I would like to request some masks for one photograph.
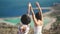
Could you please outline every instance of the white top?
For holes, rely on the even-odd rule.
[[[38,27],[34,27],[34,34],[42,34],[42,26],[36,26]]]
[[[26,29],[24,34],[28,34],[29,30],[29,26],[26,26]]]
[[[22,25],[27,27],[26,28],[25,32],[20,32],[20,29],[19,32],[19,34],[28,34],[29,30],[29,26],[28,25]],[[22,28],[23,27],[19,27],[19,29]]]
[[[42,34],[42,26],[36,26],[38,27],[34,27],[34,34]],[[30,27],[26,25],[22,25],[25,26],[26,26],[26,28],[25,32],[20,32],[19,30],[19,34],[28,34],[29,30]]]

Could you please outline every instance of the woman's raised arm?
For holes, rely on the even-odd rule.
[[[35,24],[36,26],[37,20],[34,13],[31,3],[29,3],[30,9],[32,13],[32,17]]]
[[[42,22],[43,20],[42,10],[38,2],[36,2],[36,6],[37,6],[42,18],[41,17]]]

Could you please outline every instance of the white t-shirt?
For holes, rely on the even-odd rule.
[[[38,27],[34,27],[34,34],[42,34],[42,26],[36,26]]]

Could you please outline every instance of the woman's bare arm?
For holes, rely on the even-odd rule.
[[[32,17],[34,21],[35,26],[37,22],[37,20],[34,13],[33,9],[31,5],[31,2],[29,5],[32,13]]]
[[[41,18],[42,16],[41,21],[43,21],[43,19],[42,10],[38,2],[36,2],[36,6],[37,6],[40,13],[41,13]]]
[[[29,16],[30,12],[30,7],[28,2],[28,12],[27,12]]]

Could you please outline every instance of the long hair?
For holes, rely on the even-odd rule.
[[[38,20],[42,20],[41,12],[37,12],[35,15],[36,19]]]

